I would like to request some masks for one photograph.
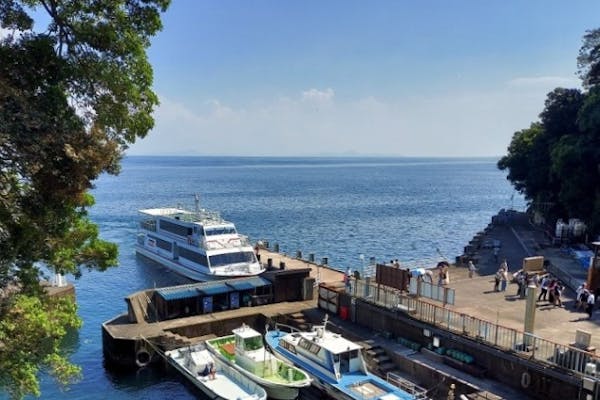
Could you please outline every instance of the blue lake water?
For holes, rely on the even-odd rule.
[[[523,199],[514,193],[503,172],[496,169],[496,159],[355,158],[168,157],[130,157],[124,159],[120,176],[101,176],[93,192],[97,201],[89,215],[99,224],[102,238],[118,243],[120,251],[120,266],[105,272],[88,272],[75,282],[80,315],[84,322],[82,329],[66,344],[73,361],[83,367],[83,380],[62,391],[47,377],[42,377],[42,398],[111,399],[193,399],[197,395],[184,386],[175,374],[166,375],[157,370],[146,370],[141,373],[115,374],[104,369],[102,356],[101,323],[127,310],[123,298],[130,293],[149,287],[182,283],[186,281],[165,270],[136,259],[133,250],[138,209],[184,204],[193,207],[193,193],[200,193],[203,207],[219,211],[253,240],[263,239],[280,244],[282,251],[292,254],[299,250],[316,254],[317,258],[328,257],[331,265],[341,268],[361,268],[360,254],[382,260],[399,259],[403,265],[430,266],[442,257],[453,260],[473,236],[487,225],[493,215],[503,208],[525,209]]]

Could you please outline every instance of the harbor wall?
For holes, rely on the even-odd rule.
[[[394,312],[360,300],[356,299],[353,312],[354,322],[362,326],[384,334],[391,338],[404,338],[425,346],[430,342],[434,336],[439,338],[441,346],[461,351],[474,356],[477,368],[488,377],[506,385],[520,390],[535,399],[546,400],[579,399],[581,379],[550,368],[544,368],[538,363],[531,362],[526,359],[477,342],[464,337],[413,319],[401,312]],[[430,387],[439,383],[442,375],[424,367],[401,355],[392,353],[390,355],[404,372],[411,374],[425,386]],[[468,393],[460,393],[461,385],[459,381],[451,382],[457,384],[457,395],[472,393],[472,388],[462,388]]]

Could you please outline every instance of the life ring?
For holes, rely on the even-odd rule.
[[[524,371],[521,377],[521,385],[524,389],[528,388],[531,382],[531,377],[529,373]]]
[[[136,353],[135,360],[137,366],[141,368],[145,367],[149,365],[152,359],[152,356],[150,352],[144,348],[140,348]]]

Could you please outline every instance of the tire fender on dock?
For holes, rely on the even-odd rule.
[[[531,378],[530,374],[526,371],[522,373],[521,380],[521,387],[525,389],[529,387],[531,383]]]
[[[145,348],[140,348],[136,353],[135,358],[135,362],[137,366],[141,368],[145,367],[149,365],[152,359],[152,355],[150,351]]]

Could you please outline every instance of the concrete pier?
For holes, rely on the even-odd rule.
[[[430,395],[434,398],[446,398],[450,385],[454,385],[454,396],[466,395],[492,399],[589,399],[597,400],[600,396],[596,381],[586,383],[581,371],[570,371],[555,363],[570,355],[568,346],[574,342],[577,329],[591,333],[589,355],[581,356],[580,367],[594,359],[593,348],[600,346],[600,336],[595,319],[587,320],[586,315],[573,309],[572,293],[567,292],[563,297],[563,307],[555,307],[545,302],[534,303],[530,298],[530,314],[526,329],[538,338],[531,342],[525,336],[519,343],[519,338],[524,329],[527,301],[518,296],[516,284],[509,284],[506,292],[494,292],[493,277],[502,259],[507,258],[510,273],[520,269],[524,256],[543,255],[549,262],[548,269],[571,287],[584,280],[575,261],[561,253],[559,249],[547,246],[544,237],[518,215],[513,219],[492,224],[474,238],[466,249],[466,254],[457,258],[458,263],[449,267],[450,282],[447,286],[454,290],[454,304],[442,304],[434,300],[410,296],[406,293],[374,283],[375,290],[363,299],[357,292],[345,293],[343,282],[344,273],[331,267],[284,255],[266,248],[257,249],[262,261],[283,275],[305,270],[316,283],[312,299],[249,307],[152,323],[140,321],[133,324],[125,314],[103,324],[104,355],[122,365],[135,365],[140,351],[144,351],[143,342],[149,339],[164,349],[186,345],[213,335],[224,335],[243,322],[262,330],[267,321],[274,320],[287,322],[305,327],[321,320],[326,311],[331,316],[331,325],[350,338],[363,343],[368,349],[370,365],[381,375],[391,371],[428,388],[436,388]],[[476,361],[471,365],[454,360],[429,348],[435,342],[442,347],[473,356]],[[476,262],[477,271],[471,279],[463,263],[470,259]],[[318,301],[322,291],[331,294],[336,301]],[[490,328],[498,332],[495,343],[489,343]],[[548,345],[553,346],[547,360],[538,355],[548,350]],[[406,299],[404,303],[391,306],[390,299]],[[498,255],[487,243],[500,243]],[[457,318],[462,319],[463,330],[456,330]],[[318,308],[324,304],[328,311]]]

